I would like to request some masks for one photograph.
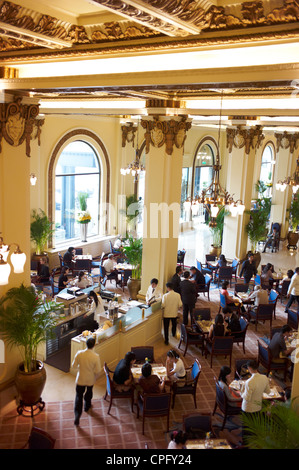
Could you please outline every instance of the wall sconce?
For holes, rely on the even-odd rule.
[[[20,273],[24,272],[24,267],[26,259],[26,254],[21,251],[18,244],[14,243],[9,245],[5,245],[2,237],[0,237],[0,285],[7,285],[9,277],[11,271],[11,267],[8,261],[8,256],[12,245],[15,245],[16,247],[14,251],[11,255],[10,260],[14,270],[14,273]]]
[[[31,173],[30,176],[30,184],[33,186],[35,186],[37,181],[37,178],[35,174],[33,173]]]

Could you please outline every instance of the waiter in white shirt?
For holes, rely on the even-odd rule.
[[[180,294],[174,291],[172,283],[168,282],[166,285],[167,293],[163,295],[162,300],[163,317],[164,331],[165,344],[168,345],[169,343],[169,333],[168,335],[169,326],[170,320],[172,324],[172,336],[175,337],[176,335],[176,331],[178,312],[179,308],[182,307],[182,303]]]
[[[150,285],[147,291],[146,296],[146,300],[147,304],[162,300],[162,297],[163,293],[160,287],[158,287],[158,279],[154,278],[150,281]]]
[[[260,412],[262,408],[262,404],[263,394],[265,393],[270,394],[270,389],[269,380],[267,376],[259,373],[257,369],[258,369],[258,364],[256,360],[252,359],[247,362],[247,366],[249,373],[250,371],[251,377],[244,383],[244,388],[241,393],[242,403],[241,408],[244,413],[252,415]],[[244,432],[244,427],[242,433],[244,438],[248,432]]]
[[[103,266],[106,272],[107,278],[108,280],[115,279],[117,283],[118,281],[118,271],[116,268],[116,262],[114,257],[113,254],[109,254],[107,259],[103,262]]]
[[[101,370],[101,367],[99,355],[94,352],[93,349],[95,345],[95,340],[92,336],[86,339],[86,349],[78,351],[75,356],[72,365],[73,368],[78,370],[76,378],[76,394],[74,411],[75,413],[75,419],[74,424],[78,427],[83,405],[83,398],[85,403],[84,410],[86,412],[90,409],[93,392],[93,386],[99,375]]]
[[[287,311],[295,300],[297,300],[297,306],[299,309],[299,267],[297,267],[294,274],[291,279],[288,290],[287,295],[289,298],[285,308],[285,312],[287,312]]]

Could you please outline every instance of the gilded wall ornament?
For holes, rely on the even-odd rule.
[[[2,138],[4,138],[9,145],[16,146],[20,146],[25,140],[26,146],[26,155],[30,158],[30,141],[34,138],[38,138],[38,143],[40,146],[40,141],[41,127],[44,121],[38,119],[39,109],[39,105],[34,104],[30,105],[23,105],[19,96],[12,103],[0,103],[0,151],[2,150],[1,145]],[[34,128],[36,128],[36,132],[34,136],[33,135]]]
[[[145,130],[145,152],[149,154],[150,145],[160,149],[165,143],[166,147],[166,152],[169,156],[173,154],[173,147],[182,148],[185,142],[186,136],[187,131],[191,128],[191,123],[184,118],[180,121],[173,119],[162,121],[155,117],[154,116],[153,120],[142,120],[141,123],[142,126]]]
[[[276,150],[278,153],[280,148],[284,149],[288,149],[289,147],[291,155],[298,147],[299,139],[299,133],[290,133],[286,131],[282,132],[284,133],[275,133],[274,135],[276,139]]]
[[[134,127],[132,122],[127,125],[121,126],[122,136],[122,147],[126,147],[126,143],[132,143],[133,148],[134,146],[135,136],[137,129],[137,127]]]
[[[242,126],[237,126],[237,128],[226,128],[227,142],[227,147],[230,154],[232,151],[233,147],[240,149],[245,147],[245,154],[248,155],[251,148],[254,149],[259,148],[261,144],[265,137],[262,131],[261,126],[257,126],[247,129],[240,127]]]

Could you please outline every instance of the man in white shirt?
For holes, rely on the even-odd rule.
[[[108,280],[115,279],[117,283],[118,279],[118,272],[116,268],[116,263],[113,254],[109,254],[107,259],[103,262],[103,266],[106,272],[107,278]]]
[[[289,296],[289,299],[286,305],[285,312],[287,312],[287,311],[295,300],[297,300],[298,308],[299,306],[299,267],[297,267],[294,274],[291,279],[288,290],[287,295],[288,298]]]
[[[252,309],[252,310],[256,311],[257,307],[261,304],[268,304],[269,302],[269,296],[268,292],[264,289],[262,289],[260,285],[256,285],[254,288],[254,291],[248,296],[248,300],[250,299],[255,301],[254,306]]]
[[[146,300],[147,304],[162,300],[162,297],[163,293],[161,288],[159,287],[158,286],[158,279],[154,278],[150,281],[150,285],[147,291],[146,296]]]
[[[75,414],[75,419],[74,424],[78,427],[83,405],[83,400],[84,398],[84,412],[90,410],[93,393],[93,386],[101,371],[101,367],[99,355],[94,352],[93,349],[95,345],[95,340],[92,336],[86,339],[86,349],[78,351],[75,356],[72,365],[73,368],[78,370],[76,378],[76,394],[74,410]]]
[[[244,387],[241,393],[242,402],[241,409],[245,414],[250,413],[252,416],[252,413],[259,413],[262,408],[262,404],[263,394],[265,393],[270,394],[270,389],[269,380],[267,376],[259,373],[257,369],[258,369],[258,365],[256,360],[252,359],[247,362],[247,368],[251,375],[251,377],[245,382]],[[248,432],[243,429],[243,439]]]
[[[182,308],[182,303],[180,294],[174,291],[172,282],[166,284],[167,293],[163,295],[162,300],[163,318],[164,330],[165,344],[168,345],[169,343],[169,332],[168,334],[170,320],[172,324],[172,336],[175,337],[176,335],[176,330],[178,311],[181,306]]]

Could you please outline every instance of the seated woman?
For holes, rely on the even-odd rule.
[[[239,318],[237,314],[233,312],[230,317],[225,318],[225,320],[227,323],[227,331],[228,329],[230,333],[236,332],[240,332],[241,330],[241,328]]]
[[[185,448],[185,444],[187,439],[187,435],[181,430],[177,431],[173,431],[171,434],[171,439],[169,443],[167,448],[170,449],[183,449]]]
[[[38,273],[38,283],[47,283],[49,282],[50,274],[49,268],[46,257],[42,257],[40,260],[40,265]]]
[[[80,288],[80,289],[84,289],[92,285],[92,281],[84,271],[80,271],[78,277],[74,282],[74,286],[76,286]]]
[[[273,227],[272,233],[268,234],[266,242],[264,248],[263,253],[265,252],[267,247],[271,247],[272,249],[272,254],[275,248],[277,248],[279,241],[279,236],[280,238],[279,232],[276,227]]]
[[[227,261],[224,254],[221,254],[218,261],[217,266],[217,268],[223,267],[227,266]]]
[[[160,379],[157,375],[153,374],[152,373],[152,367],[149,363],[145,363],[142,367],[142,375],[139,380],[138,382],[142,390],[142,392],[150,394],[159,393],[163,391],[164,391],[165,386],[164,377],[161,382]]]
[[[221,287],[221,294],[225,296],[226,301],[226,305],[229,310],[230,310],[231,307],[236,307],[236,303],[241,303],[241,301],[237,300],[229,294],[229,293],[227,289],[229,282],[227,281],[223,281]],[[241,311],[245,313],[245,309],[243,305],[241,305]]]
[[[267,286],[265,287],[269,286],[269,288],[272,288],[274,280],[273,277],[274,268],[272,264],[271,263],[267,263],[263,270],[261,274],[261,281],[262,285]]]
[[[133,384],[133,376],[131,370],[131,368],[135,361],[135,355],[132,351],[127,352],[124,358],[120,360],[115,369],[113,377],[113,381],[115,389],[119,392],[125,391],[129,391]]]
[[[65,265],[62,269],[61,273],[59,277],[58,284],[59,290],[65,289],[69,281],[68,275],[69,273],[69,268],[66,266]]]
[[[227,330],[225,325],[224,322],[224,318],[222,314],[217,314],[214,321],[214,324],[212,324],[209,331],[208,340],[211,341],[213,340],[214,336],[224,336],[227,334]]]
[[[186,372],[184,364],[178,353],[174,350],[171,350],[167,352],[166,364],[167,375],[170,380],[177,380],[184,379],[186,375]]]
[[[242,398],[234,397],[230,391],[228,384],[228,377],[231,373],[231,371],[230,367],[226,366],[222,366],[219,374],[218,381],[219,385],[224,392],[226,396],[228,401],[228,405],[232,407],[240,407],[242,402]],[[237,394],[239,393],[237,392],[233,392]]]

